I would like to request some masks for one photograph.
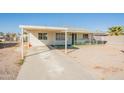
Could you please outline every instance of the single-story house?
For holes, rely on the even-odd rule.
[[[5,41],[5,37],[4,36],[0,36],[0,42],[4,42]]]
[[[23,25],[18,26],[21,28],[22,35],[23,38],[23,33],[25,32],[28,33],[28,41],[29,45],[31,45],[33,47],[37,46],[52,45],[65,45],[65,52],[67,52],[67,46],[70,45],[76,44],[80,44],[87,41],[90,42],[92,41],[93,37],[93,33],[88,31],[88,30],[80,28],[63,27],[57,27],[41,26],[33,26]],[[22,43],[22,48],[23,46],[23,42]],[[22,42],[23,40],[23,39],[22,37]]]

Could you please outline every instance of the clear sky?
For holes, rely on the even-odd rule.
[[[41,25],[50,26],[63,26],[78,27],[88,29],[91,31],[95,31],[98,30],[102,31],[106,31],[109,27],[117,25],[124,25],[124,15],[123,13],[117,14],[101,13],[103,14],[95,13],[70,13],[72,14],[64,13],[46,13],[16,13],[18,14],[12,13],[0,13],[0,32],[20,32],[19,25],[34,25],[43,26]]]

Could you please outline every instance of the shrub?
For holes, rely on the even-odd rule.
[[[19,63],[17,64],[22,65],[23,65],[24,61],[24,59],[20,59]]]

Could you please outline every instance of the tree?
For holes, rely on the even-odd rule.
[[[111,36],[116,35],[114,36],[122,35],[122,34],[124,30],[124,28],[121,26],[114,26],[108,29],[110,30],[108,32]]]
[[[0,36],[4,36],[4,33],[2,32],[0,32]]]
[[[6,33],[6,40],[9,41],[16,41],[17,36],[16,33]]]
[[[12,41],[16,41],[17,36],[16,33],[12,33],[11,35]]]
[[[9,41],[10,41],[11,35],[10,33],[6,33],[6,40]]]

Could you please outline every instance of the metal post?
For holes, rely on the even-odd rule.
[[[92,44],[92,38],[93,34],[90,34],[90,44]]]
[[[74,47],[75,45],[75,40],[76,36],[75,38],[75,32],[74,35]]]
[[[65,31],[65,54],[67,54],[67,31]]]
[[[103,45],[104,43],[104,37],[102,35],[101,39]]]
[[[23,42],[23,28],[21,28],[21,59],[24,59],[24,55],[23,52],[24,54],[23,45],[24,45]]]
[[[28,34],[28,48],[30,48],[30,31]]]

